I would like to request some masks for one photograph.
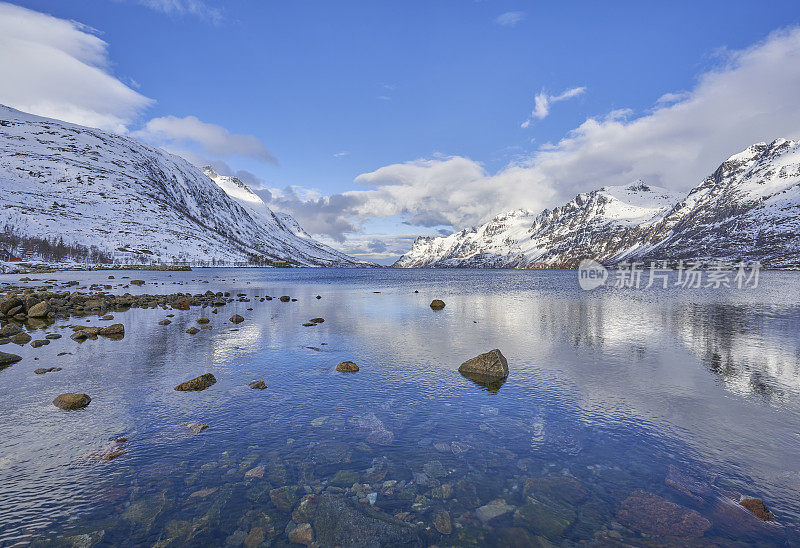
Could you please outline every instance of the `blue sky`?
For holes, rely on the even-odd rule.
[[[221,170],[240,174],[276,207],[294,213],[305,227],[350,253],[387,262],[408,247],[412,236],[457,230],[518,205],[534,209],[553,205],[577,192],[595,188],[591,177],[576,177],[563,170],[540,173],[541,153],[577,153],[560,143],[582,127],[581,139],[596,139],[582,123],[594,119],[605,128],[617,123],[625,127],[698,93],[707,75],[752,66],[753,74],[770,62],[748,57],[780,40],[789,61],[798,37],[790,33],[800,22],[798,2],[635,2],[515,2],[502,0],[421,2],[274,2],[250,0],[72,0],[68,1],[21,1],[12,3],[95,29],[74,28],[105,41],[103,71],[141,96],[141,104],[112,105],[118,128],[182,154],[195,163],[212,162]],[[641,175],[654,183],[687,190],[727,156],[757,140],[797,136],[800,126],[777,110],[769,120],[737,124],[732,138],[692,156],[684,173],[669,173],[635,159],[598,170],[597,182],[623,184]],[[192,141],[190,123],[176,138],[171,123],[190,116],[243,137],[227,148]],[[691,136],[686,148],[713,138],[676,124],[676,130]],[[751,105],[759,90],[744,90],[742,100]],[[167,117],[160,133],[146,122]],[[545,108],[532,117],[538,93]],[[782,75],[775,74],[775,85],[786,85]],[[732,118],[741,110],[732,99]],[[572,89],[572,97],[554,100]],[[670,146],[653,142],[656,151]],[[463,198],[449,198],[466,188]],[[781,29],[790,36],[774,36]]]

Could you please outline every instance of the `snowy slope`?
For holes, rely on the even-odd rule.
[[[183,159],[128,137],[28,114],[0,105],[0,225],[12,227],[19,234],[46,238],[63,237],[65,242],[97,247],[113,254],[121,262],[169,263],[181,260],[196,264],[246,262],[250,256],[286,260],[293,264],[309,266],[353,266],[359,262],[316,242],[304,233],[300,234],[284,216],[274,216],[246,186],[237,187],[214,181]]]
[[[273,212],[262,199],[238,178],[219,175],[210,167],[203,167],[202,171],[232,198],[248,211],[254,220],[261,226],[270,228],[271,232],[293,242],[298,247],[303,245],[314,249],[316,253],[324,253],[343,264],[352,262],[356,260],[326,245],[316,241],[305,231],[290,214],[278,212]]]
[[[528,211],[515,211],[498,216],[480,227],[437,238],[417,238],[411,250],[394,265],[400,267],[505,267],[524,268],[549,266],[570,267],[589,257],[612,263],[627,260],[761,261],[765,265],[775,267],[800,265],[800,144],[782,138],[769,144],[759,143],[730,158],[685,197],[638,181],[629,186],[604,188],[577,196],[565,205],[536,214]]]
[[[637,181],[630,185],[609,187],[578,195],[565,205],[536,214],[526,210],[518,210],[500,215],[478,228],[462,231],[443,238],[418,238],[411,251],[400,259],[395,266],[406,267],[432,266],[439,267],[455,266],[512,267],[520,268],[562,264],[581,259],[589,249],[601,251],[609,246],[625,240],[629,232],[641,225],[651,224],[661,219],[680,198],[678,194]]]

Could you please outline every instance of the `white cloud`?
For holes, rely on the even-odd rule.
[[[498,213],[522,207],[536,211],[562,203],[578,193],[609,185],[624,184],[640,177],[651,184],[684,191],[694,186],[728,157],[754,143],[783,137],[800,139],[800,110],[797,106],[797,91],[800,87],[800,29],[794,28],[771,34],[765,41],[738,52],[729,53],[721,66],[700,76],[693,90],[664,100],[637,117],[630,109],[617,109],[603,116],[589,118],[556,144],[545,144],[526,159],[513,162],[495,173],[488,172],[480,163],[465,157],[437,157],[385,166],[356,178],[357,182],[370,188],[356,190],[306,203],[305,217],[318,220],[313,232],[348,233],[370,219],[399,216],[415,226],[435,226],[448,223],[458,229],[484,222]],[[566,98],[581,93],[574,88],[555,97]],[[325,210],[325,217],[315,215],[315,203]]]
[[[152,119],[145,124],[144,128],[133,133],[137,137],[173,149],[187,145],[196,144],[204,154],[222,158],[235,156],[250,158],[269,163],[278,163],[274,157],[259,139],[251,135],[232,134],[226,129],[218,125],[204,122],[193,116],[181,118],[173,116],[166,116]]]
[[[140,4],[149,8],[171,15],[189,15],[207,19],[215,23],[219,23],[222,19],[222,14],[221,10],[210,6],[201,0],[135,0]]]
[[[549,95],[543,90],[535,96],[534,103],[534,108],[529,118],[522,123],[520,127],[525,128],[529,127],[534,119],[541,120],[548,116],[550,111],[550,107],[552,103],[559,102],[582,95],[586,91],[586,87],[581,86],[566,90],[558,95]]]
[[[106,43],[95,35],[93,30],[76,22],[64,20],[0,1],[0,103],[27,112],[89,126],[122,132],[152,101],[124,84],[110,74]]]
[[[348,151],[341,151],[334,154],[333,155],[334,158],[341,158],[349,155],[351,153]]]
[[[507,26],[512,27],[516,25],[522,21],[525,17],[525,13],[521,11],[510,11],[504,13],[495,18],[495,23],[502,26]]]

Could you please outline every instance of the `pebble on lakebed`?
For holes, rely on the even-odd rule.
[[[76,410],[81,409],[89,405],[91,399],[87,394],[77,393],[65,393],[58,396],[53,400],[53,404],[63,410]]]
[[[185,382],[181,383],[174,388],[175,391],[202,391],[216,383],[216,379],[213,374],[207,373]]]
[[[336,366],[336,370],[340,372],[355,372],[359,371],[359,367],[355,363],[351,361],[342,361]]]
[[[430,304],[430,308],[434,310],[440,310],[444,309],[446,305],[445,305],[444,301],[443,301],[439,299],[434,299]]]

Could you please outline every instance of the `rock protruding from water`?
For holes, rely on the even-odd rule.
[[[354,362],[350,361],[342,361],[336,366],[336,370],[340,372],[358,372],[359,368]]]
[[[506,378],[509,373],[507,361],[501,352],[497,348],[470,359],[462,363],[458,370],[463,375],[471,378],[473,377],[484,380],[498,381]]]
[[[182,310],[189,310],[191,305],[190,301],[185,298],[174,301],[171,305],[173,309]]]
[[[444,301],[443,301],[439,299],[434,299],[430,304],[430,308],[434,310],[440,310],[444,309],[446,305],[445,305]]]
[[[198,434],[209,428],[209,425],[199,422],[192,422],[186,424],[187,428],[193,432],[193,433]]]
[[[630,528],[645,534],[666,537],[674,537],[686,539],[700,537],[711,527],[711,523],[697,512],[685,507],[667,500],[655,494],[641,490],[636,490],[628,498],[623,501],[617,514],[618,521]]]
[[[249,383],[249,388],[254,389],[263,390],[267,388],[267,387],[266,383],[262,380],[258,380],[253,382]]]
[[[213,374],[207,373],[188,381],[183,382],[174,388],[175,391],[202,391],[216,383],[216,379]]]
[[[76,410],[84,408],[89,405],[91,399],[87,394],[79,393],[65,393],[58,396],[53,400],[53,404],[63,410]]]
[[[123,337],[125,333],[125,329],[123,324],[116,323],[103,328],[98,331],[99,335],[107,337],[118,338]]]
[[[11,353],[0,352],[0,369],[3,369],[12,365],[22,360],[22,357]]]
[[[37,304],[29,308],[27,313],[28,317],[33,318],[46,318],[51,311],[51,309],[49,305],[46,301],[42,301]]]
[[[244,319],[241,315],[235,314],[231,316],[230,321],[235,324],[243,323]]]
[[[758,518],[764,521],[770,521],[774,519],[774,515],[770,511],[762,499],[746,496],[742,496],[739,501],[739,504],[745,508]]]

